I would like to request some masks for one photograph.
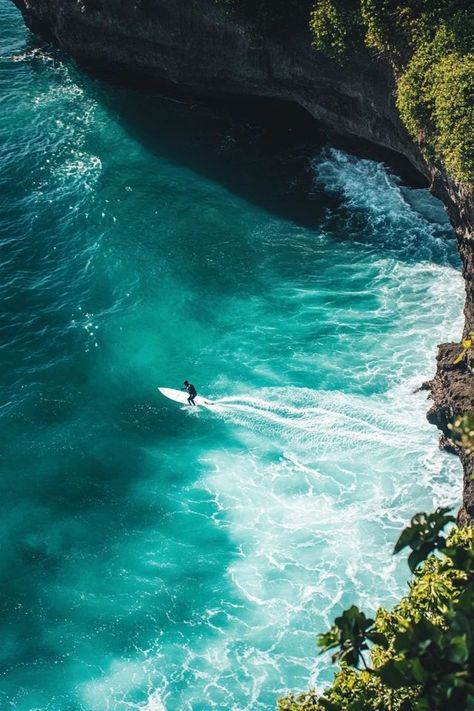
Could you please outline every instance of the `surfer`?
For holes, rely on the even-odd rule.
[[[182,389],[187,391],[189,395],[188,399],[188,403],[191,405],[197,405],[194,401],[195,396],[196,398],[197,392],[193,384],[189,383],[189,381],[185,380],[184,382],[184,386],[186,386]]]

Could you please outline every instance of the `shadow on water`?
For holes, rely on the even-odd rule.
[[[432,196],[421,197],[418,189],[428,189],[428,181],[401,155],[359,139],[343,138],[327,131],[299,106],[279,100],[238,97],[200,101],[176,95],[170,87],[161,87],[170,95],[159,94],[156,85],[145,81],[137,86],[118,84],[115,76],[99,77],[90,74],[89,90],[137,142],[153,154],[188,168],[228,189],[232,193],[278,217],[304,228],[323,230],[336,240],[363,243],[383,256],[393,252],[399,261],[460,265],[454,246],[454,235],[441,209],[437,212]],[[313,161],[328,146],[361,158],[381,163],[397,177],[399,186],[415,189],[400,196],[398,205],[382,204],[377,193],[380,184],[366,184],[366,201],[358,206],[348,202],[341,189],[326,190],[321,180],[316,180]],[[371,189],[380,201],[375,207],[375,220],[368,205]],[[424,239],[426,219],[433,224],[433,238]],[[369,177],[362,172],[353,178],[361,183]],[[427,217],[418,209],[423,201],[432,203],[425,205]],[[255,285],[258,279],[248,271]],[[243,243],[234,247],[244,249]]]
[[[235,194],[273,214],[308,227],[313,227],[319,223],[325,209],[313,184],[310,156],[318,153],[325,144],[325,138],[303,111],[284,103],[237,100],[200,104],[187,102],[178,104],[157,94],[138,89],[102,85],[100,89],[101,98],[131,136],[150,151],[176,164],[182,165],[223,186]],[[273,120],[268,121],[269,111]]]
[[[344,138],[326,129],[297,104],[276,99],[236,96],[203,100],[183,95],[173,86],[152,80],[122,77],[119,82],[116,70],[100,71],[85,67],[88,77],[94,83],[89,88],[132,137],[151,152],[179,165],[183,165],[224,186],[232,192],[278,216],[305,227],[313,227],[319,224],[325,211],[340,204],[340,198],[325,193],[321,201],[323,189],[315,184],[311,161],[328,144],[359,156],[382,162],[400,177],[402,183],[412,187],[429,187],[426,179],[401,155],[359,139]]]
[[[389,239],[381,241],[379,237],[388,226],[379,224],[376,230],[364,230],[371,219],[366,210],[347,204],[340,190],[326,191],[322,183],[315,180],[313,161],[325,147],[339,148],[349,154],[381,163],[397,176],[402,187],[428,188],[427,181],[404,156],[359,139],[344,138],[326,130],[302,108],[292,103],[260,97],[231,97],[203,100],[180,93],[175,86],[161,84],[154,79],[118,76],[117,68],[99,71],[88,66],[73,65],[60,51],[49,47],[48,51],[54,61],[67,63],[73,79],[90,97],[99,102],[136,142],[152,154],[189,169],[227,189],[232,193],[278,217],[304,228],[321,228],[338,240],[360,241],[358,235],[365,231],[364,243],[384,253],[390,251],[392,227],[388,227]],[[416,261],[446,262],[445,248],[417,250],[420,240],[416,236],[411,248],[405,251],[395,244],[398,260],[411,262]],[[443,238],[455,237],[446,222],[436,233]],[[450,262],[458,264],[455,256]]]

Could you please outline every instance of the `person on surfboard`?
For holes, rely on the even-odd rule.
[[[182,389],[187,391],[189,395],[188,399],[188,403],[191,405],[197,405],[194,401],[195,396],[196,398],[197,392],[193,384],[189,383],[189,381],[185,380],[184,382],[184,386],[186,386]]]

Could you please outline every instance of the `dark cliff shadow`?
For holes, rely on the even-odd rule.
[[[300,106],[279,100],[239,97],[200,100],[179,94],[170,86],[161,86],[161,94],[154,81],[117,83],[116,73],[111,76],[90,75],[93,81],[89,88],[131,136],[151,153],[188,168],[228,189],[232,193],[295,225],[328,233],[337,241],[362,242],[379,254],[393,253],[401,261],[459,265],[452,232],[441,208],[437,211],[435,198],[414,192],[404,193],[395,207],[397,217],[392,214],[393,206],[387,202],[386,213],[382,216],[376,185],[367,184],[367,196],[374,189],[375,215],[363,204],[356,206],[339,190],[329,191],[316,179],[313,163],[325,147],[339,148],[352,155],[382,163],[397,177],[401,186],[428,189],[427,181],[404,156],[357,139],[342,137],[325,129]],[[428,219],[417,225],[412,211]],[[366,177],[363,170],[358,179],[362,184]],[[423,239],[429,223],[430,238]]]
[[[319,199],[325,190],[315,183],[311,162],[327,144],[365,158],[383,162],[402,179],[402,183],[414,187],[428,187],[427,181],[403,156],[360,140],[344,138],[324,128],[300,106],[279,100],[250,97],[232,97],[203,100],[184,95],[171,85],[157,86],[156,80],[140,79],[123,76],[118,80],[116,71],[96,72],[85,66],[88,75],[93,81],[93,89],[101,103],[107,107],[130,135],[150,151],[175,163],[183,165],[224,186],[234,193],[272,213],[305,227],[313,227],[320,223],[328,204],[336,207],[341,203],[337,196],[324,193],[324,200]]]
[[[128,133],[151,152],[177,164],[184,165],[204,177],[222,185],[235,194],[285,219],[310,227],[320,222],[323,213],[310,163],[311,157],[317,155],[327,142],[327,138],[307,113],[298,107],[281,102],[245,99],[210,100],[206,102],[164,94],[155,88],[109,85],[98,81],[97,86],[101,102],[106,105]]]

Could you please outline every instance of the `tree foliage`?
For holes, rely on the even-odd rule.
[[[313,6],[310,17],[310,26],[313,36],[314,46],[330,57],[341,60],[349,47],[356,46],[361,39],[362,25],[357,0],[320,0]]]
[[[363,653],[369,649],[368,641],[386,646],[386,638],[374,628],[374,619],[368,618],[353,604],[349,609],[344,611],[341,616],[337,617],[334,624],[329,631],[318,636],[318,644],[322,651],[326,651],[337,648],[337,652],[332,655],[332,662],[346,662],[349,666],[359,667],[360,663],[365,664]]]
[[[412,137],[419,143],[426,157],[432,160],[439,156],[454,177],[467,184],[474,184],[474,8],[471,0],[315,0],[310,21],[315,47],[329,56],[341,60],[354,43],[363,37],[366,46],[388,57],[396,68],[398,78],[396,99],[401,118]]]
[[[329,631],[319,636],[318,641],[322,651],[337,650],[332,657],[342,665],[331,687],[319,695],[314,690],[300,695],[291,694],[279,701],[279,711],[447,711],[469,711],[474,709],[474,528],[453,529],[446,538],[442,529],[453,520],[448,510],[442,507],[431,514],[419,513],[413,517],[410,526],[403,531],[396,543],[394,553],[407,547],[411,549],[409,561],[413,576],[408,593],[391,611],[379,608],[374,620],[368,618],[354,606],[343,612]],[[370,647],[370,661],[365,661]]]
[[[426,28],[427,22],[425,15],[417,23],[412,21],[410,38],[414,51],[398,83],[397,94],[397,104],[401,117],[410,133],[420,144],[426,156],[432,158],[441,155],[450,173],[467,184],[474,184],[474,13],[472,7],[470,11],[462,9],[452,13],[430,31]]]

